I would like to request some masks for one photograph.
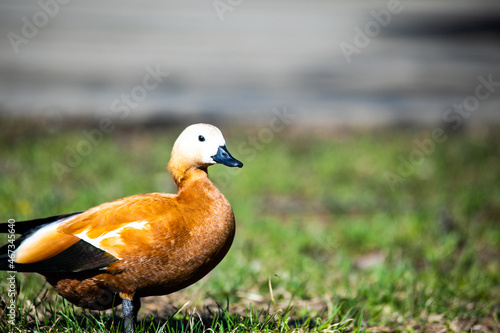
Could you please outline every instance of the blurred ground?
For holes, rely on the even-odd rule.
[[[133,2],[129,1],[70,1],[42,0],[38,2],[5,1],[0,3],[0,115],[17,117],[48,116],[53,118],[78,117],[111,117],[130,122],[168,121],[187,118],[236,122],[268,122],[275,108],[293,113],[298,124],[329,125],[340,124],[369,125],[401,123],[410,124],[433,124],[447,122],[456,126],[457,105],[467,103],[472,111],[458,117],[469,122],[489,123],[500,119],[500,8],[497,2],[461,1],[288,1],[264,1],[224,0],[188,2],[178,0]],[[479,89],[483,97],[477,97],[478,87],[485,79],[490,85]]]

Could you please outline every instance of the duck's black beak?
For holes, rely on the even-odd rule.
[[[212,159],[217,162],[230,167],[239,167],[239,168],[243,167],[243,163],[239,161],[233,157],[231,155],[227,149],[225,145],[223,146],[219,146],[218,150],[216,155],[212,156]]]

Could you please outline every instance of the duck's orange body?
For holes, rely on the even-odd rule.
[[[212,126],[199,124],[188,127],[178,139],[172,153],[169,169],[178,187],[178,194],[153,193],[133,196],[100,205],[83,212],[30,222],[37,228],[29,228],[30,233],[19,240],[15,261],[18,270],[39,272],[43,274],[60,295],[78,306],[94,309],[106,309],[118,304],[123,300],[137,303],[141,297],[168,294],[190,285],[204,276],[221,261],[231,246],[235,231],[235,221],[231,205],[207,177],[207,166],[217,163],[241,167],[241,163],[233,158],[227,151],[219,130]],[[139,309],[136,305],[131,314]],[[217,146],[217,152],[210,146]]]
[[[134,196],[102,205],[81,214],[58,227],[58,232],[66,235],[70,244],[81,239],[73,235],[86,231],[88,236],[96,238],[110,233],[119,228],[123,230],[119,236],[102,239],[100,248],[114,253],[118,260],[108,265],[106,271],[82,280],[80,274],[46,274],[48,280],[61,295],[78,306],[100,309],[112,307],[113,301],[112,294],[120,293],[139,297],[168,294],[190,285],[204,276],[220,262],[230,248],[234,235],[234,217],[229,203],[208,179],[204,171],[197,170],[198,175],[192,175],[184,181],[177,196],[158,193]],[[145,222],[142,228],[126,227],[133,222]],[[104,304],[108,298],[110,303]]]

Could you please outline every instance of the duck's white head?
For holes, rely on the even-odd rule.
[[[231,167],[241,167],[244,165],[232,156],[227,149],[225,140],[220,130],[215,126],[207,124],[195,124],[187,127],[179,136],[174,144],[170,163],[179,163],[200,168],[205,168],[211,165],[218,163]]]

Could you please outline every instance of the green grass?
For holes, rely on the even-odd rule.
[[[158,332],[200,332],[210,329],[219,332],[274,331],[402,332],[469,331],[499,332],[500,309],[500,136],[492,129],[484,128],[450,136],[445,142],[436,144],[432,153],[419,161],[410,174],[392,187],[387,178],[388,173],[399,175],[400,157],[407,159],[417,147],[415,141],[428,137],[431,129],[405,130],[390,129],[366,131],[316,131],[294,128],[275,134],[272,141],[255,145],[249,137],[257,137],[261,128],[223,128],[229,150],[246,164],[240,171],[216,165],[209,170],[211,178],[231,202],[237,219],[237,234],[232,248],[224,260],[210,275],[191,287],[168,296],[145,298],[139,315],[141,331]],[[53,168],[53,162],[65,163],[67,148],[76,149],[85,138],[77,125],[65,130],[26,123],[4,124],[0,126],[0,215],[3,221],[28,219],[81,210],[124,196],[157,191],[174,192],[175,188],[166,170],[171,147],[181,128],[138,129],[116,130],[91,147],[92,151],[59,179]],[[9,328],[6,312],[1,316],[0,331],[83,332],[120,332],[120,308],[105,312],[91,312],[74,307],[62,299],[37,274],[17,274],[16,325]],[[2,309],[9,303],[7,273],[0,272]]]

